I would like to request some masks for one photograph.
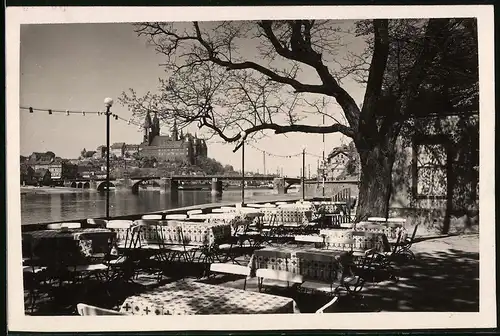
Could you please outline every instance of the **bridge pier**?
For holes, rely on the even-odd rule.
[[[178,193],[178,189],[179,181],[171,178],[161,178],[160,183],[160,193],[169,193],[173,195],[177,195]]]
[[[132,189],[133,184],[131,179],[127,178],[122,178],[124,179],[116,179],[116,180],[109,183],[113,183],[115,186],[115,190],[116,192],[127,191],[131,189]]]
[[[222,196],[223,191],[223,187],[222,180],[221,180],[217,178],[212,178],[211,191],[211,195],[219,197]]]
[[[90,180],[89,185],[90,183],[90,185],[89,189],[91,190],[95,190],[93,191],[97,190],[98,186],[97,182],[94,180]]]
[[[285,182],[285,178],[279,177],[281,178],[274,178],[273,183],[273,188],[275,192],[279,195],[286,194]]]

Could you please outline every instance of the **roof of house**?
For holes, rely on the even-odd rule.
[[[123,142],[118,142],[120,143],[115,143],[111,145],[111,149],[120,149],[124,147],[125,145],[125,143]]]
[[[22,174],[26,174],[30,172],[30,171],[34,172],[33,168],[30,166],[26,164],[21,164],[20,167],[20,171]]]
[[[49,165],[53,163],[53,161],[51,160],[30,160],[28,163],[31,165]]]
[[[349,157],[349,154],[345,151],[344,150],[339,148],[340,149],[335,149],[329,154],[328,159],[329,160],[330,160],[341,154],[345,155],[345,156]]]

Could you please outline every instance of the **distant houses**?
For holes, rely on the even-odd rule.
[[[66,178],[77,178],[77,166],[66,160],[56,156],[53,152],[47,152],[43,153],[35,152],[27,157],[21,157],[21,183],[23,184],[30,185],[43,183],[43,185],[47,185],[52,182],[56,183]]]
[[[24,185],[34,185],[36,181],[35,180],[35,170],[30,166],[26,164],[22,163],[20,166],[20,176],[21,184]]]

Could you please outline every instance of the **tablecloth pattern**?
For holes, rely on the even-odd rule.
[[[355,231],[360,231],[376,233],[381,233],[386,235],[389,242],[394,243],[396,242],[400,233],[401,233],[401,241],[405,240],[408,236],[407,230],[402,223],[387,223],[365,222],[360,222],[355,225],[354,228]]]
[[[329,250],[352,251],[358,253],[362,253],[370,249],[374,249],[380,252],[389,251],[390,247],[389,241],[384,233],[364,231],[360,231],[337,229],[324,229],[320,231],[320,236],[324,236],[325,240],[325,248]]]
[[[182,221],[163,221],[156,224],[145,224],[139,227],[140,244],[155,244],[159,243],[163,244],[180,245],[209,245],[213,244],[217,241],[222,240],[231,236],[231,227],[229,224],[209,223],[194,223]]]
[[[31,245],[32,256],[44,259],[77,258],[88,258],[100,253],[107,253],[110,247],[110,243],[115,234],[114,232],[108,229],[96,228],[83,228],[79,229],[55,230],[41,230],[23,233],[24,243]]]
[[[142,294],[127,298],[121,306],[120,311],[127,314],[140,315],[204,315],[227,314],[259,314],[282,313],[292,313],[297,312],[294,300],[289,298],[225,287],[212,285],[186,280],[181,280],[157,288]]]
[[[262,220],[265,225],[271,226],[275,225],[298,224],[306,224],[310,222],[312,218],[312,211],[304,208],[265,208],[261,209],[264,214]]]
[[[325,281],[333,281],[340,278],[345,265],[349,263],[350,257],[347,252],[311,248],[291,247],[277,248],[273,247],[269,247],[255,251],[249,265],[252,269],[252,274],[257,269],[262,268],[282,271],[286,271],[302,275],[305,279]]]

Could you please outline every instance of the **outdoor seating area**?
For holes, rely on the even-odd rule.
[[[245,206],[226,206],[210,209],[194,209],[182,214],[159,213],[143,215],[139,220],[89,220],[85,223],[52,225],[44,230],[23,232],[23,264],[26,314],[56,314],[56,306],[67,314],[99,315],[246,314],[277,313],[324,313],[338,311],[337,304],[346,300],[363,304],[363,288],[368,284],[397,281],[398,275],[394,265],[411,262],[414,256],[410,250],[418,228],[409,231],[404,220],[371,220],[346,226],[347,220],[331,221],[322,220],[328,215],[351,216],[343,212],[345,204],[338,202],[307,202],[252,204]]]

